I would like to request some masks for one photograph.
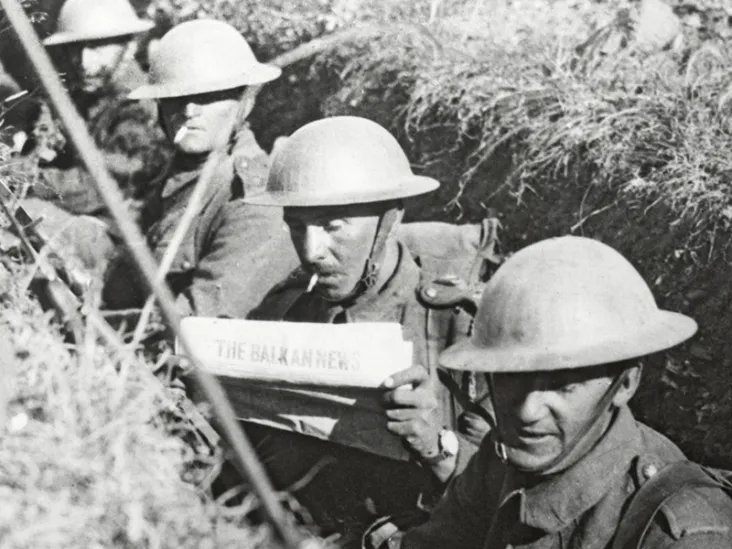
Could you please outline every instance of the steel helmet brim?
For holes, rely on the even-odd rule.
[[[442,352],[439,361],[441,366],[449,369],[496,373],[507,373],[562,370],[573,369],[617,362],[641,357],[670,348],[692,337],[698,329],[697,323],[691,318],[679,313],[659,310],[643,329],[635,329],[630,333],[619,335],[594,343],[577,342],[570,346],[547,348],[528,348],[524,345],[517,344],[501,347],[483,347],[476,345],[472,339],[464,340]]]
[[[105,29],[101,28],[97,30],[82,32],[77,31],[73,32],[61,32],[55,33],[43,40],[44,46],[51,46],[82,42],[88,42],[118,37],[129,36],[146,32],[150,30],[154,27],[154,22],[142,20],[128,23],[125,27],[121,27]]]
[[[248,72],[222,79],[198,82],[172,82],[164,84],[147,84],[135,89],[128,95],[128,99],[155,99],[180,97],[220,91],[247,86],[263,84],[277,79],[283,71],[278,67],[261,63],[247,69]]]
[[[391,182],[390,187],[366,189],[360,192],[355,192],[351,190],[346,194],[334,192],[329,195],[321,193],[306,194],[301,191],[295,192],[286,191],[276,192],[264,190],[245,197],[243,201],[248,204],[267,206],[295,207],[332,206],[378,202],[402,199],[427,193],[439,188],[439,182],[432,178],[425,176],[412,175],[403,177]]]

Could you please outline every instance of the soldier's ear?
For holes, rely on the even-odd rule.
[[[617,407],[621,407],[627,404],[629,400],[633,397],[637,390],[642,376],[642,364],[638,363],[628,369],[624,379],[613,400],[613,404]]]
[[[239,124],[243,124],[249,116],[255,105],[259,87],[257,86],[248,86],[243,90],[240,98],[239,119]]]
[[[401,224],[403,222],[404,214],[404,207],[397,209],[396,221],[395,225]]]

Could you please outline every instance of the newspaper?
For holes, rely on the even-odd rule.
[[[412,344],[403,340],[401,325],[397,323],[356,323],[336,324],[277,322],[196,317],[186,317],[181,323],[181,331],[191,343],[193,355],[213,374],[256,381],[267,381],[288,384],[345,387],[375,388],[380,386],[386,378],[398,371],[410,366],[412,362]]]
[[[181,323],[181,330],[192,346],[191,351],[205,369],[219,378],[228,394],[239,419],[327,440],[393,459],[406,460],[410,457],[399,438],[388,432],[379,388],[389,376],[412,365],[412,343],[404,341],[401,324],[395,323],[364,323],[328,324],[277,322],[187,317]]]

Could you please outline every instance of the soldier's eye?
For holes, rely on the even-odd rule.
[[[299,220],[295,219],[285,218],[284,220],[288,227],[291,232],[299,233],[303,232],[304,228],[304,224]]]
[[[325,225],[325,229],[329,232],[333,232],[339,230],[344,226],[345,222],[343,220],[337,219],[339,220],[332,220],[328,221]]]
[[[561,371],[549,375],[545,378],[544,387],[546,391],[563,392],[571,392],[577,385],[575,377],[568,373]]]

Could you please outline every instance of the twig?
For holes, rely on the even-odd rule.
[[[221,161],[225,159],[225,155],[215,150],[209,157],[191,195],[182,217],[176,228],[164,253],[156,273],[156,283],[163,283],[194,220],[198,215],[204,197],[210,185],[215,168]],[[144,305],[130,344],[134,348],[139,344],[144,334],[155,304],[155,295],[151,294]]]
[[[234,452],[238,469],[244,474],[261,501],[263,511],[274,532],[288,548],[294,549],[302,547],[305,541],[302,534],[296,530],[281,504],[266,474],[251,445],[239,426],[234,410],[218,380],[204,369],[196,359],[188,340],[179,329],[180,318],[176,311],[173,296],[165,284],[157,282],[155,263],[136,224],[127,210],[120,190],[105,168],[105,164],[90,135],[84,121],[78,113],[53,66],[48,54],[40,43],[34,30],[18,0],[0,0],[5,13],[46,90],[79,155],[92,176],[92,181],[106,205],[136,264],[158,299],[163,316],[189,356],[193,356],[195,379],[215,412]]]
[[[182,217],[175,230],[162,258],[156,274],[156,283],[163,284],[180,247],[193,221],[198,214],[201,203],[218,166],[226,156],[225,150],[221,149],[211,153],[204,166]],[[270,64],[281,67],[285,67],[315,55],[339,44],[376,33],[378,29],[372,26],[364,26],[351,29],[325,37],[312,40],[269,61]],[[241,98],[239,113],[220,131],[221,135],[227,138],[243,123],[248,113],[245,111],[249,98],[254,98],[262,88],[262,85],[248,87]],[[144,336],[155,302],[155,296],[153,293],[146,301],[137,324],[130,344],[133,348],[138,345]]]
[[[588,220],[592,217],[601,213],[617,205],[617,201],[613,203],[606,206],[593,211],[583,218],[578,222],[570,228],[570,232],[573,232],[579,228]]]
[[[584,210],[584,206],[587,198],[592,188],[592,183],[589,183],[586,188],[580,203],[579,214],[579,219],[583,219]]]

